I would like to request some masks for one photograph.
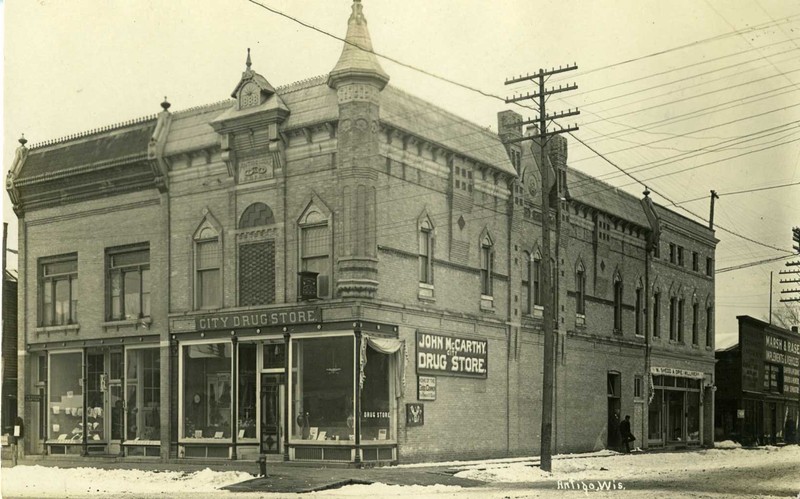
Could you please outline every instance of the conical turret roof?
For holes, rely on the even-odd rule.
[[[329,75],[328,85],[335,88],[341,80],[350,77],[373,79],[377,81],[382,89],[390,79],[388,74],[381,67],[373,50],[366,19],[363,13],[363,7],[360,0],[354,0],[351,14],[348,21],[348,28],[342,53],[337,63]]]

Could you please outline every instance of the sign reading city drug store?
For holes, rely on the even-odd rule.
[[[202,315],[195,318],[195,326],[197,331],[244,328],[254,328],[273,326],[281,326],[321,322],[322,316],[319,307],[308,307],[304,308],[298,308],[240,312]]]
[[[483,378],[487,378],[488,368],[488,341],[447,336],[417,331],[416,344],[417,374],[424,374]]]

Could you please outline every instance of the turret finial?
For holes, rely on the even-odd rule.
[[[643,193],[645,197],[649,197],[650,193],[650,191],[645,184],[645,191],[644,189]]]
[[[250,52],[250,48],[248,48],[247,51],[247,55],[246,64],[247,70],[250,70],[252,64],[251,59]]]
[[[22,147],[25,147],[25,144],[29,141],[24,137],[24,133],[22,133],[20,139],[18,140]]]
[[[172,104],[167,101],[167,97],[165,95],[164,100],[161,104],[162,109],[167,112],[171,105]]]

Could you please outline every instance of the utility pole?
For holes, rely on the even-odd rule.
[[[552,75],[577,69],[577,64],[561,68],[548,70],[539,69],[538,73],[510,79],[505,82],[506,85],[527,81],[535,82],[539,89],[532,94],[528,93],[505,99],[506,104],[529,100],[537,104],[538,118],[524,121],[521,124],[536,124],[538,129],[535,135],[514,139],[509,142],[516,142],[531,139],[539,146],[539,166],[542,178],[542,288],[544,349],[541,432],[541,448],[540,469],[550,472],[552,468],[552,437],[554,366],[555,366],[553,328],[556,313],[554,301],[553,284],[551,279],[550,236],[550,196],[552,188],[547,157],[547,142],[549,137],[559,134],[579,130],[576,125],[548,132],[547,123],[560,118],[581,114],[577,109],[550,115],[546,114],[546,102],[548,96],[558,93],[578,89],[576,84],[545,89],[545,83]],[[560,200],[560,193],[556,191],[556,201]],[[558,244],[559,236],[558,232],[556,238]]]
[[[800,227],[794,227],[792,230],[792,235],[794,244],[793,249],[800,255]],[[781,298],[780,302],[800,302],[800,296],[791,296],[787,298]],[[780,284],[795,284],[800,283],[800,279],[794,278],[796,279],[781,279]],[[789,289],[780,291],[783,294],[796,294],[800,293],[800,289]],[[785,267],[800,267],[800,261],[785,262]],[[800,274],[800,269],[796,270],[782,271],[778,272],[783,275],[788,274]]]
[[[715,190],[711,190],[710,208],[709,229],[713,230],[714,226],[714,211],[715,199],[718,199],[719,197]]]

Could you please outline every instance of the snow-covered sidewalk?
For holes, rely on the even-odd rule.
[[[576,491],[584,486],[601,487],[601,481],[610,494],[628,481],[659,482],[682,476],[703,476],[704,483],[720,491],[726,490],[726,482],[714,471],[756,468],[764,464],[787,465],[800,471],[800,446],[770,447],[743,449],[732,443],[723,443],[719,449],[693,451],[621,454],[605,451],[594,453],[554,456],[552,473],[542,472],[537,466],[538,458],[506,459],[464,462],[414,464],[388,468],[404,474],[426,473],[430,484],[430,469],[447,467],[456,472],[454,476],[486,482],[491,488],[465,488],[443,485],[388,485],[380,483],[369,485],[352,485],[313,494],[328,497],[370,496],[375,497],[403,496],[408,497],[481,497],[483,493],[494,498],[497,493],[525,490],[535,483],[540,492],[530,492],[530,497],[539,497],[539,493],[551,494],[563,489]],[[2,497],[207,497],[230,496],[238,498],[261,497],[298,497],[294,494],[244,493],[219,490],[223,487],[253,478],[249,473],[233,471],[164,472],[122,469],[66,468],[21,465],[0,470]],[[779,478],[782,486],[800,490],[800,476],[795,472]],[[353,478],[359,477],[359,470],[352,470]]]

